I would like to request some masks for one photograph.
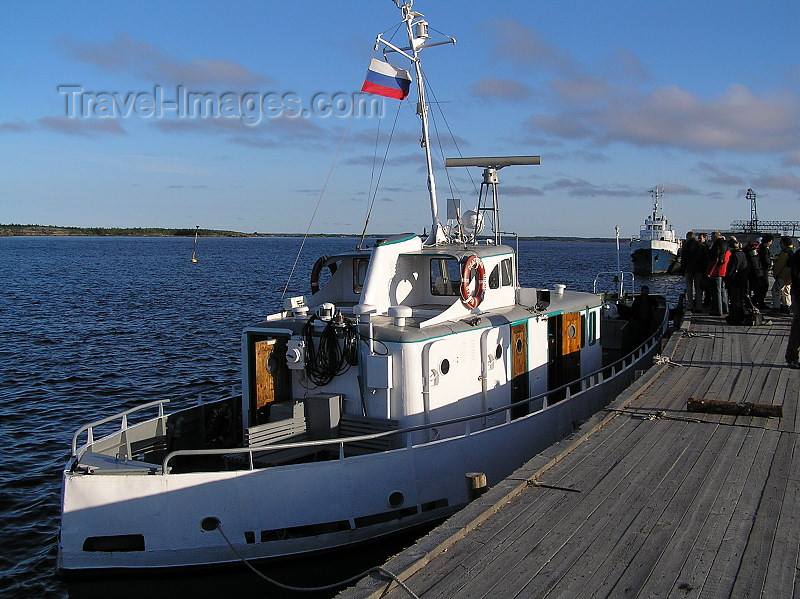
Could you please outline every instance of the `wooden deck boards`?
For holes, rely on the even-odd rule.
[[[408,550],[386,564],[419,598],[582,597],[800,597],[800,448],[799,373],[784,366],[783,357],[790,321],[780,317],[761,327],[730,327],[720,318],[698,316],[667,347],[671,363],[654,367],[645,386],[620,399],[584,426],[592,428],[554,446],[549,456],[540,456]],[[685,404],[689,397],[783,405],[783,419],[688,413]],[[409,597],[399,586],[372,577],[341,593],[341,597]]]

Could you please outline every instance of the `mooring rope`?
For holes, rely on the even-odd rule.
[[[393,573],[382,567],[373,567],[361,573],[339,582],[327,585],[315,587],[299,587],[285,584],[278,581],[267,576],[258,570],[237,550],[223,530],[221,524],[217,519],[216,528],[238,559],[261,579],[282,589],[297,592],[316,592],[320,591],[333,590],[360,580],[369,574],[375,572],[394,581],[413,599],[419,599],[415,593]]]
[[[654,361],[654,365],[660,365],[679,366],[683,367],[687,365],[677,362],[673,361],[667,356],[663,356],[659,354],[656,354],[653,359]]]
[[[715,338],[715,334],[707,333],[696,333],[684,330],[682,332],[682,338],[698,338],[702,337],[707,338]]]

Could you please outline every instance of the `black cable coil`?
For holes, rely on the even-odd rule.
[[[313,314],[303,327],[302,335],[305,345],[305,370],[310,381],[317,386],[321,387],[331,382],[335,377],[345,373],[352,366],[358,364],[358,347],[359,335],[355,325],[352,321],[344,318],[337,312],[336,316],[329,321],[318,337],[318,342],[315,347],[315,339],[313,322],[319,318]]]

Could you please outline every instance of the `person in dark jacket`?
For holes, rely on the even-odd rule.
[[[748,284],[750,300],[754,307],[758,307],[758,294],[760,290],[761,281],[764,279],[765,273],[762,267],[758,252],[762,238],[759,238],[746,244],[743,250],[747,258],[749,276]]]
[[[658,307],[658,303],[656,299],[649,295],[649,286],[643,284],[639,295],[635,297],[631,306],[629,318],[633,331],[633,335],[638,344],[645,341],[651,332],[653,325],[653,320]]]
[[[710,310],[711,302],[711,289],[710,280],[708,276],[708,272],[710,256],[710,247],[708,244],[706,233],[698,233],[697,236],[699,246],[699,250],[696,259],[696,270],[701,273],[701,280],[700,284],[701,294],[701,304],[704,310]]]
[[[758,268],[760,272],[759,276],[755,279],[755,285],[752,290],[753,304],[760,310],[766,309],[765,299],[769,289],[768,278],[772,263],[770,252],[770,247],[773,242],[773,236],[768,233],[763,235],[757,249],[757,254]]]
[[[686,238],[681,247],[679,253],[682,268],[685,279],[685,292],[686,308],[689,310],[700,310],[702,306],[702,293],[701,286],[702,278],[705,273],[704,269],[698,272],[698,263],[702,261],[700,245],[695,236],[694,232],[691,231],[686,233]]]
[[[730,253],[725,280],[729,298],[729,315],[725,318],[729,324],[738,325],[744,324],[744,304],[748,291],[749,268],[747,258],[735,237],[731,237],[728,243]]]
[[[789,260],[793,253],[792,237],[785,236],[780,239],[779,245],[781,249],[772,266],[774,282],[772,289],[773,310],[774,309],[786,314],[790,314],[791,298],[791,281],[790,264]]]
[[[787,365],[792,368],[800,369],[800,252],[794,252],[789,261],[791,276],[791,286],[792,304],[791,308],[793,316],[785,357]]]

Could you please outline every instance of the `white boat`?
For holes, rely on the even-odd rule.
[[[680,243],[673,228],[659,211],[659,199],[663,192],[657,186],[650,190],[654,200],[653,213],[646,218],[638,237],[631,238],[630,249],[634,272],[645,274],[671,272],[676,262]]]
[[[476,211],[455,215],[457,225],[447,228],[438,221],[433,170],[428,173],[433,227],[426,239],[407,233],[379,241],[372,247],[319,259],[311,273],[313,294],[288,299],[281,310],[242,332],[242,391],[168,414],[166,397],[80,427],[72,439],[71,456],[64,471],[57,572],[66,576],[119,570],[175,568],[303,556],[364,542],[443,519],[468,503],[466,473],[485,473],[489,486],[497,483],[538,452],[567,435],[631,383],[635,369],[648,368],[667,326],[666,300],[657,297],[653,315],[637,334],[631,322],[614,318],[614,305],[596,293],[519,286],[516,250],[502,242],[499,225],[498,170],[507,166],[539,164],[537,156],[449,159],[448,166],[472,165],[485,169]],[[428,45],[427,24],[407,0],[399,4],[409,37],[409,49],[390,47],[412,61],[419,74],[418,53]],[[483,219],[491,219],[494,232],[485,242],[478,238]],[[424,147],[431,166],[425,111],[421,111]],[[422,82],[418,77],[419,106],[425,106]],[[105,426],[115,427],[103,436],[97,432]]]

